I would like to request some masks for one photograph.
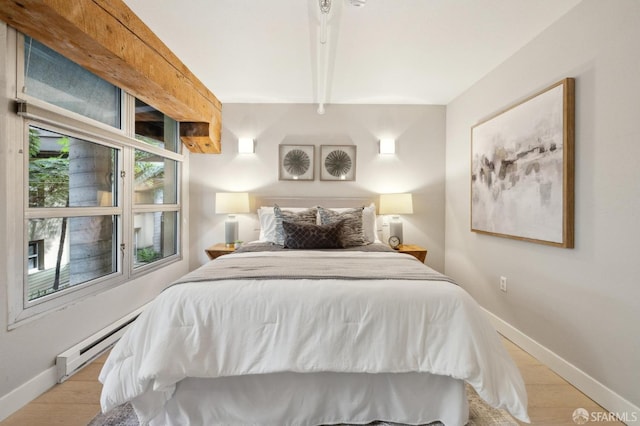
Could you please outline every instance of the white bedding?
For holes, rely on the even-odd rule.
[[[176,391],[160,413],[150,422],[149,426],[192,425],[239,425],[281,426],[285,425],[306,426],[357,424],[367,425],[379,419],[392,419],[395,423],[419,425],[440,421],[447,426],[465,426],[469,419],[469,406],[464,382],[447,376],[432,375],[428,373],[381,373],[377,374],[355,373],[294,373],[288,372],[207,379],[186,378],[178,383]]]
[[[174,393],[176,384],[186,378],[208,378],[290,372],[301,373],[321,372],[378,373],[424,372],[448,376],[468,382],[489,405],[506,409],[518,419],[528,422],[526,392],[520,374],[485,315],[474,300],[461,288],[447,282],[390,280],[263,280],[251,279],[193,283],[177,285],[165,290],[137,320],[113,349],[100,375],[100,380],[104,385],[100,403],[104,412],[132,400],[142,423],[159,414]],[[351,256],[372,258],[374,267],[382,271],[386,256],[405,256],[397,253],[325,252],[303,251],[296,252],[238,253],[229,255],[250,258],[257,256],[299,256],[301,261],[308,256],[335,256],[334,269]]]

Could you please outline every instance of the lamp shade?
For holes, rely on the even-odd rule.
[[[216,199],[215,212],[218,214],[224,214],[247,213],[250,211],[249,206],[249,194],[245,192],[243,193],[216,193]]]
[[[412,214],[413,212],[412,193],[401,193],[399,194],[381,194],[379,202],[379,213],[384,215],[389,214],[395,215],[402,214]]]

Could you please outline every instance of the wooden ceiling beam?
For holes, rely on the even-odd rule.
[[[221,114],[222,104],[204,85],[132,11],[122,0],[0,0],[0,18],[19,31],[30,36],[109,82],[119,87],[181,123],[181,139],[190,151],[202,153],[220,153]]]

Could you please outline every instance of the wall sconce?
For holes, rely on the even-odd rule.
[[[403,237],[402,222],[399,216],[401,214],[413,214],[412,193],[404,193],[402,194],[381,194],[379,202],[379,213],[383,215],[388,214],[392,216],[389,226],[389,230],[390,236],[395,236],[399,238],[401,244],[404,242]]]
[[[379,153],[382,154],[395,154],[395,140],[390,138],[386,138],[384,139],[380,139],[379,144]]]
[[[254,142],[254,138],[239,138],[238,141],[238,152],[241,154],[250,154],[255,152]]]
[[[216,201],[215,210],[216,214],[228,214],[228,218],[225,222],[225,244],[228,246],[232,246],[238,239],[238,223],[235,216],[236,213],[247,213],[250,211],[249,206],[249,195],[246,193],[216,193]]]

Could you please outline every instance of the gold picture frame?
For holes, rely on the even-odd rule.
[[[575,103],[575,81],[571,78],[566,78],[473,126],[471,132],[471,231],[479,233],[568,248],[574,248],[574,167]]]

